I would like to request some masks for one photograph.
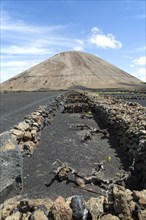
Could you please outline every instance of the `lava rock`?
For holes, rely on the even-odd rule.
[[[66,203],[64,198],[60,196],[55,200],[55,201],[52,207],[51,208],[50,214],[53,218],[55,220],[72,220],[72,211],[68,204]]]
[[[0,202],[4,201],[4,200],[10,196],[18,194],[22,189],[22,168],[23,164],[22,157],[21,153],[15,139],[11,133],[12,132],[5,132],[1,134],[0,135]]]
[[[73,212],[72,216],[73,218],[73,220],[79,220],[86,219],[87,217],[88,212],[85,206],[85,201],[83,197],[78,195],[76,195],[72,197],[71,201],[70,206]]]
[[[100,218],[100,215],[104,213],[103,205],[104,203],[104,196],[99,196],[98,198],[94,198],[92,197],[88,200],[86,204],[86,208],[87,208],[92,217],[92,220],[96,220],[99,216]]]

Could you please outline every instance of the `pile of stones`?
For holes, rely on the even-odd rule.
[[[146,220],[146,190],[140,191],[142,192],[136,191],[131,191],[121,186],[115,185],[112,193],[112,197],[98,196],[100,197],[92,197],[86,202],[83,197],[78,195],[75,195],[72,197],[64,199],[64,198],[60,196],[54,201],[47,198],[41,199],[33,199],[23,198],[19,196],[10,199],[4,202],[0,207],[0,219],[3,220],[47,220],[51,219],[56,220],[113,220]]]

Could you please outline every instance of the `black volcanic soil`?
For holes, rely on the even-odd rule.
[[[94,128],[99,128],[99,126],[94,119],[82,119],[79,114],[71,114],[58,112],[56,115],[51,125],[44,129],[41,136],[41,140],[39,146],[34,153],[31,158],[24,158],[24,188],[22,194],[27,194],[30,198],[34,198],[47,197],[54,199],[59,195],[66,197],[71,196],[75,194],[79,194],[83,195],[86,199],[92,196],[96,196],[96,194],[79,189],[75,188],[73,183],[68,184],[64,181],[60,183],[56,180],[48,187],[45,186],[46,183],[49,184],[54,175],[49,172],[53,172],[53,168],[52,164],[58,159],[63,162],[66,162],[70,166],[83,173],[87,175],[91,175],[92,170],[96,165],[93,163],[98,163],[105,160],[104,167],[105,168],[104,172],[103,179],[110,179],[115,178],[122,164],[126,170],[128,166],[127,162],[128,159],[123,153],[115,150],[119,147],[118,146],[114,138],[107,138],[103,139],[103,134],[99,133],[94,135],[92,139],[84,143],[81,142],[82,137],[89,131],[87,130],[76,130],[75,127],[78,124],[85,124],[90,126]],[[89,183],[86,187],[95,191],[101,193],[105,194],[105,190],[103,193],[100,187],[93,186]],[[110,155],[111,161],[106,160]]]
[[[10,129],[15,125],[21,121],[22,121],[25,116],[38,108],[39,105],[44,105],[47,103],[56,96],[62,92],[53,92],[49,91],[51,92],[16,92],[0,93],[0,133],[6,131]]]

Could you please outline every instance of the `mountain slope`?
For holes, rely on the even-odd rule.
[[[113,65],[96,56],[81,52],[69,51],[58,54],[47,60],[27,70],[0,85],[2,90],[25,90],[32,91],[30,90],[51,89],[67,89],[71,87],[79,86],[83,86],[89,88],[119,88],[131,86],[135,86],[141,82],[141,81],[120,69]]]

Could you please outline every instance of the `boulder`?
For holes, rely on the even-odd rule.
[[[23,213],[21,213],[18,211],[14,213],[9,216],[6,217],[5,220],[21,220],[22,214]]]
[[[72,210],[72,214],[73,212],[72,216],[74,220],[82,220],[82,219],[86,220],[88,212],[85,206],[85,201],[83,197],[79,195],[76,195],[72,197],[71,200],[70,206]]]
[[[103,216],[99,219],[102,220],[120,220],[117,216],[110,214],[108,214]]]
[[[23,162],[22,160],[22,156],[18,147],[15,139],[11,133],[9,132],[5,132],[1,134],[0,135],[0,203],[10,196],[18,194],[22,189],[22,166]]]
[[[138,216],[139,220],[145,220],[146,218],[146,209],[144,210],[140,210],[138,214]]]
[[[103,206],[104,202],[104,196],[98,196],[100,197],[96,198],[91,197],[86,203],[86,207],[91,215],[93,220],[99,219],[97,218],[101,216],[101,214],[105,213],[104,212]]]
[[[31,139],[32,137],[31,132],[27,131],[24,133],[23,140],[26,141],[27,141]]]
[[[29,124],[24,121],[22,122],[20,122],[15,128],[19,130],[25,131],[28,130],[30,126],[29,125]]]
[[[13,130],[11,131],[13,135],[15,135],[17,139],[22,139],[24,134],[24,131],[15,129],[11,129]]]
[[[51,215],[52,215],[54,220],[72,220],[72,211],[68,204],[66,203],[64,198],[60,196],[55,200],[55,201],[51,209]]]
[[[133,193],[129,190],[125,190],[125,188],[121,186],[115,185],[114,186],[113,190],[114,202],[114,209],[116,214],[119,215],[121,220],[131,220],[132,218],[132,212],[134,211],[135,207],[133,203],[133,199],[131,195]]]
[[[143,191],[133,191],[133,195],[132,193],[134,199],[139,205],[142,209],[146,209],[146,190],[141,190]]]
[[[38,209],[31,215],[30,220],[48,220],[47,216],[45,214],[42,210]]]

